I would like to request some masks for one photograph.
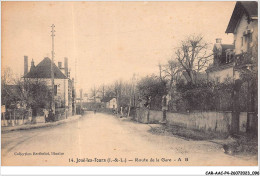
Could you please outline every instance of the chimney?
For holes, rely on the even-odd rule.
[[[24,56],[24,74],[25,76],[28,72],[28,56]]]
[[[35,67],[33,59],[32,58],[30,71],[32,71]]]
[[[64,64],[65,76],[68,77],[68,58],[66,56],[64,59]]]
[[[58,62],[58,68],[61,69],[62,67],[62,62]]]
[[[221,45],[222,39],[220,38],[216,38],[216,43],[220,43]]]

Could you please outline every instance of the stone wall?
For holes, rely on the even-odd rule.
[[[190,129],[196,129],[206,131],[215,131],[223,133],[228,133],[231,125],[232,112],[204,112],[182,113],[169,113],[168,111],[167,116],[167,124],[172,125],[177,125],[189,128]],[[136,113],[136,121],[143,123],[148,123],[148,119],[147,117],[148,113],[148,109],[138,109]],[[150,110],[149,115],[149,123],[159,123],[162,119],[162,111],[156,111]],[[239,127],[239,131],[242,132],[246,132],[247,114],[246,112],[241,112],[240,114]],[[254,125],[253,123],[249,123],[250,126]],[[254,118],[253,115],[252,118]]]

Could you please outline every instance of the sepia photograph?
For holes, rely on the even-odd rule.
[[[258,166],[258,1],[113,1],[109,2],[101,1],[1,1],[1,166]],[[248,171],[242,175],[259,175],[259,171],[252,172]]]

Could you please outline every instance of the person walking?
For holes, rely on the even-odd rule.
[[[47,120],[49,113],[49,111],[47,109],[43,109],[44,116],[45,120],[45,124],[48,120]]]

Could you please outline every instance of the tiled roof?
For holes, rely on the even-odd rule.
[[[244,13],[248,16],[249,19],[253,17],[258,17],[258,2],[256,1],[238,1],[236,4],[231,17],[228,25],[226,31],[226,33],[233,33],[235,29],[237,24]]]
[[[106,97],[102,99],[101,102],[108,102],[114,98],[115,97]]]
[[[45,57],[36,67],[25,75],[24,74],[24,78],[51,78],[51,62],[53,62],[49,59],[51,58]],[[54,77],[56,79],[67,79],[67,78],[60,70],[55,64],[56,63],[53,63]]]

